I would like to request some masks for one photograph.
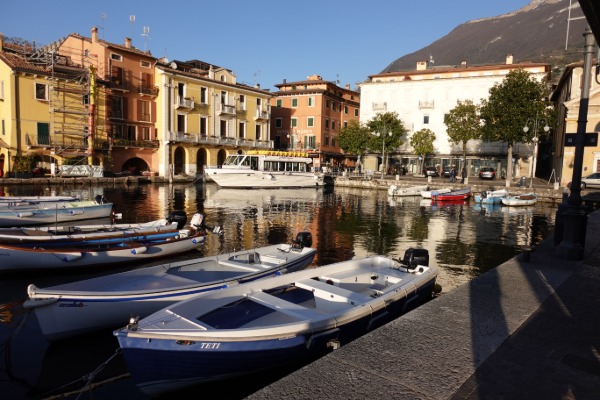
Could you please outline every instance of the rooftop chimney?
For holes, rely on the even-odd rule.
[[[346,84],[345,87],[347,90],[350,90],[350,84]]]
[[[513,54],[508,54],[506,57],[506,64],[509,65],[513,64]]]
[[[3,36],[0,32],[0,52],[3,52]]]
[[[465,60],[461,61],[461,66],[462,68],[466,68],[467,66],[467,62],[468,61]]]
[[[92,43],[94,43],[98,41],[98,28],[94,26],[93,28],[92,26]]]
[[[287,81],[284,77],[283,82],[283,84],[286,84]]]
[[[417,62],[416,70],[419,71],[426,70],[427,68],[427,62],[425,61],[421,61]]]
[[[125,37],[125,47],[127,48],[131,48],[132,46],[132,42],[131,38]]]

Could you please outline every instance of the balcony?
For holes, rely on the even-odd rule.
[[[190,97],[177,96],[175,99],[175,107],[178,109],[184,109],[191,110],[194,108],[195,102],[194,104],[194,99]]]
[[[139,86],[138,89],[138,93],[141,95],[157,96],[158,94],[158,90],[159,90],[157,86]]]
[[[256,122],[257,121],[268,121],[270,118],[270,114],[268,111],[262,110],[256,110],[256,114],[254,118]]]
[[[113,149],[114,147],[125,148],[133,148],[154,149],[159,148],[159,140],[135,140],[115,138],[112,143]]]
[[[433,100],[431,101],[419,101],[418,106],[419,109],[434,109],[434,102]]]
[[[228,117],[233,118],[235,115],[236,110],[234,105],[224,104],[219,104],[217,112],[219,116],[224,117]]]
[[[111,79],[108,85],[110,89],[115,90],[122,91],[126,92],[130,90],[130,86],[125,80],[119,79]]]
[[[268,140],[264,141],[260,140],[254,140],[224,136],[213,136],[198,134],[171,132],[169,136],[169,142],[174,143],[184,143],[204,145],[213,145],[217,146],[222,145],[239,146],[263,149],[273,149],[274,144],[273,141]]]

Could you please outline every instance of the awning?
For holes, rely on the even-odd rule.
[[[0,139],[0,147],[15,151],[17,149],[10,146],[2,139]]]

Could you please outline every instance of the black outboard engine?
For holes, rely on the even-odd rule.
[[[309,232],[299,232],[296,237],[294,241],[294,243],[302,247],[311,247],[312,245],[312,234]]]
[[[409,269],[413,269],[420,265],[425,266],[429,266],[429,254],[427,249],[419,248],[408,248],[405,252],[403,260],[400,262],[403,264]]]
[[[177,222],[177,227],[178,229],[182,229],[185,225],[187,221],[187,217],[185,211],[177,210],[169,213],[167,220],[169,224],[173,222]]]
[[[102,195],[96,195],[94,199],[97,204],[107,204],[108,202],[104,196]]]

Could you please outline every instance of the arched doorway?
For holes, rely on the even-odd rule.
[[[183,148],[181,147],[177,147],[174,152],[174,174],[176,175],[180,175],[184,173],[185,156],[185,152]]]
[[[135,157],[137,158],[132,158],[126,161],[123,165],[121,170],[124,172],[126,171],[134,175],[140,175],[142,171],[145,171],[149,169],[148,164],[143,159]]]
[[[204,170],[204,166],[207,165],[207,153],[206,149],[202,148],[199,148],[196,154],[196,170],[198,174],[203,174]]]
[[[223,165],[227,155],[226,151],[224,149],[220,149],[218,152],[217,157],[217,165]]]

